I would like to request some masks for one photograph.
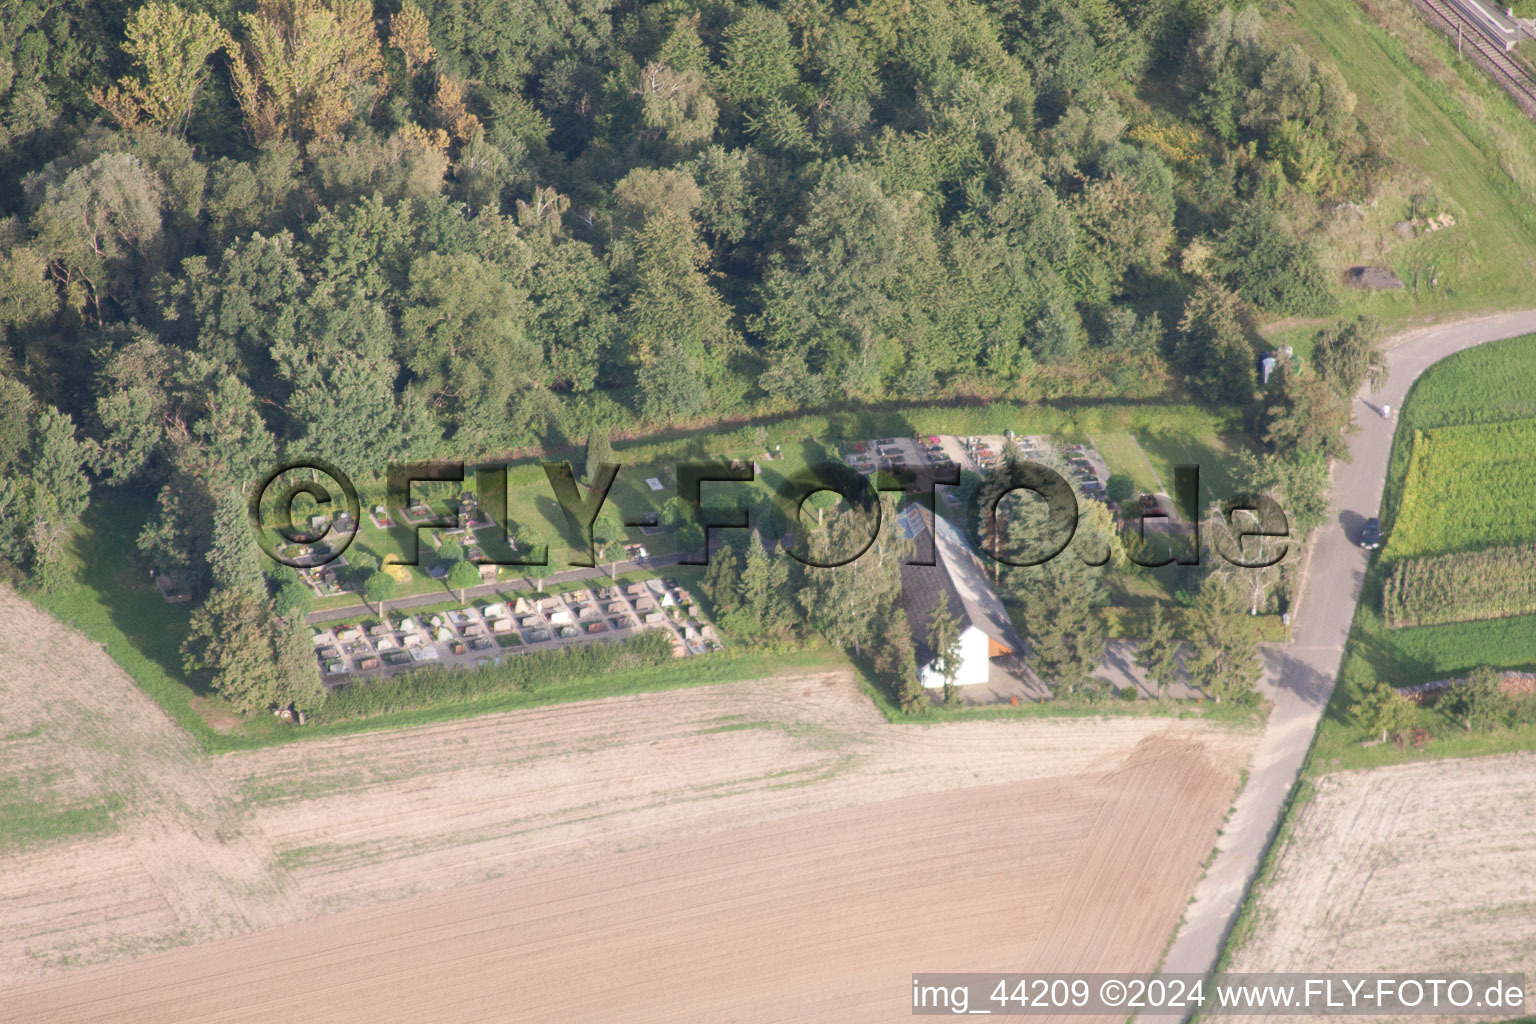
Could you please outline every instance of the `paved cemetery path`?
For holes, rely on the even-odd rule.
[[[1167,973],[1204,973],[1213,967],[1239,907],[1267,849],[1331,695],[1363,583],[1368,557],[1356,544],[1365,519],[1378,515],[1398,411],[1414,381],[1424,370],[1445,357],[1478,344],[1536,332],[1536,309],[1504,314],[1414,331],[1388,341],[1388,381],[1379,393],[1363,389],[1353,405],[1359,431],[1348,438],[1352,461],[1332,466],[1332,517],[1319,527],[1290,646],[1265,651],[1266,670],[1259,686],[1275,706],[1250,768],[1250,775],[1161,969]],[[1392,419],[1382,417],[1382,406],[1391,406]]]

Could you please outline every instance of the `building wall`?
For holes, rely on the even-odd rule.
[[[969,626],[960,634],[960,668],[955,681],[957,685],[969,685],[988,682],[990,670],[988,657],[990,640],[988,636],[975,626]],[[930,688],[941,688],[944,684],[943,676],[934,671],[931,664],[920,665],[919,678],[924,686]]]

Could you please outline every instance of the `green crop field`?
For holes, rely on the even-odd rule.
[[[1536,614],[1536,543],[1518,546],[1491,548],[1478,551],[1397,560],[1391,565],[1383,597],[1384,613],[1390,628],[1443,624]]]
[[[1358,745],[1364,731],[1347,709],[1359,700],[1364,686],[1379,679],[1398,687],[1459,676],[1483,664],[1510,669],[1536,669],[1536,614],[1391,629],[1383,609],[1384,592],[1397,566],[1411,555],[1423,555],[1427,572],[1442,555],[1497,544],[1536,541],[1536,514],[1530,499],[1536,426],[1536,415],[1536,335],[1481,345],[1432,365],[1416,382],[1400,414],[1400,426],[1388,470],[1382,516],[1388,531],[1388,547],[1370,564],[1337,687],[1317,736],[1308,771],[1314,773],[1365,767],[1423,757],[1452,756],[1530,747],[1536,740],[1536,727],[1496,734],[1468,735],[1460,722],[1436,707],[1417,711],[1417,725],[1429,729],[1435,740],[1422,751],[1385,744],[1367,749]],[[1431,447],[1414,450],[1414,434],[1431,437]],[[1478,604],[1470,582],[1458,598]],[[1469,503],[1459,510],[1446,507],[1459,499]]]
[[[1475,550],[1536,539],[1536,508],[1531,497],[1536,491],[1536,419],[1511,422],[1437,428],[1408,435],[1412,451],[1401,499],[1384,556],[1392,560],[1423,555]]]
[[[1432,367],[1414,385],[1411,401],[1401,412],[1400,420],[1404,429],[1424,430],[1438,427],[1536,418],[1536,334],[1479,345],[1451,356]]]

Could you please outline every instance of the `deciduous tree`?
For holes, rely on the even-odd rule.
[[[388,34],[390,45],[401,52],[408,74],[412,75],[436,58],[436,51],[430,40],[428,20],[420,8],[411,0],[406,0],[398,11],[390,16]]]
[[[256,11],[242,14],[243,47],[231,62],[236,95],[245,116],[247,131],[255,143],[263,146],[288,136],[304,143],[330,140],[353,114],[358,95],[370,102],[381,88],[383,63],[370,0],[262,0]]]
[[[35,244],[48,258],[50,272],[71,305],[78,309],[90,308],[98,322],[103,314],[103,300],[125,296],[129,285],[140,272],[153,267],[154,246],[160,234],[163,190],[161,180],[133,155],[113,151],[72,170],[60,180],[38,179],[33,188],[42,192],[32,225],[37,234]]]
[[[215,19],[200,11],[190,13],[170,3],[149,3],[128,16],[123,50],[132,58],[137,74],[121,78],[117,85],[93,92],[93,98],[126,128],[135,128],[142,122],[178,135],[183,134],[197,95],[210,70],[209,60],[219,49],[232,48],[232,40]]]
[[[373,602],[381,619],[383,619],[385,602],[393,598],[396,590],[396,582],[390,574],[381,570],[376,570],[368,575],[363,584],[363,595],[365,600]],[[478,571],[475,576],[475,583],[479,580]],[[455,565],[462,565],[467,563],[460,562]],[[461,603],[463,599],[461,590]]]
[[[455,561],[450,567],[447,580],[449,586],[458,591],[458,597],[461,604],[466,600],[466,592],[468,588],[479,584],[481,579],[478,567],[466,560]]]

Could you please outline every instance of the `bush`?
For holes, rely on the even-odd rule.
[[[1489,731],[1511,723],[1516,709],[1514,699],[1503,691],[1501,673],[1485,664],[1471,671],[1466,679],[1451,687],[1447,710],[1462,721],[1467,731]]]
[[[306,615],[314,608],[314,594],[306,585],[295,581],[284,581],[279,587],[274,599],[274,607],[278,615],[286,617],[297,615],[301,616]]]
[[[1134,482],[1127,474],[1117,474],[1110,475],[1106,485],[1106,498],[1111,502],[1122,508],[1128,508],[1128,502],[1137,494]]]
[[[485,697],[516,692],[536,693],[556,683],[568,683],[631,669],[666,664],[673,656],[672,645],[665,631],[654,629],[620,642],[597,642],[506,656],[500,665],[490,665],[477,670],[444,666],[421,667],[389,678],[353,684],[329,694],[314,717],[317,723],[328,723],[474,701]]]
[[[463,561],[466,557],[466,553],[462,544],[452,540],[444,541],[438,550],[435,559],[436,563],[445,567],[450,567],[454,564]]]
[[[1333,309],[1336,301],[1327,275],[1312,248],[1288,230],[1268,202],[1254,201],[1242,209],[1218,241],[1215,250],[1216,266],[1222,279],[1247,301],[1270,312],[1293,314],[1324,314]]]

